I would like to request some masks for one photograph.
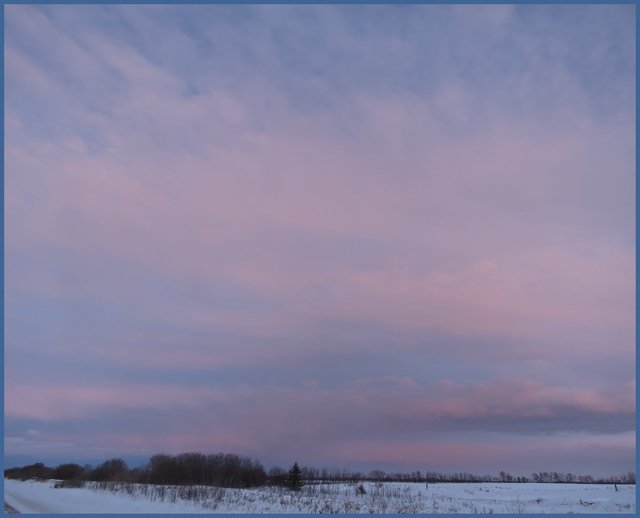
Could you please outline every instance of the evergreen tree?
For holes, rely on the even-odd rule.
[[[301,475],[301,471],[299,467],[296,461],[290,469],[288,475],[288,487],[292,490],[296,491],[300,490],[302,486]]]

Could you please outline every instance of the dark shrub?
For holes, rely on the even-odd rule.
[[[78,480],[82,478],[84,473],[84,468],[77,464],[70,463],[68,464],[62,464],[56,467],[53,471],[52,478],[59,480],[71,480],[76,479]]]
[[[90,472],[88,479],[94,481],[122,481],[126,479],[128,472],[127,464],[121,459],[116,458],[106,461],[98,466]]]
[[[76,480],[60,480],[56,482],[55,481],[54,488],[80,488],[84,487],[85,483],[84,481],[75,479]]]

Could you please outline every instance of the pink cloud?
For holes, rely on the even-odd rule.
[[[6,342],[5,419],[15,431],[23,425],[39,432],[5,438],[5,451],[34,455],[54,450],[95,455],[220,450],[314,462],[373,463],[465,469],[470,465],[533,465],[592,456],[602,467],[610,456],[625,464],[635,449],[635,384],[627,383],[635,355],[635,119],[624,103],[633,100],[633,77],[627,38],[615,38],[615,52],[588,31],[589,17],[566,34],[518,24],[512,6],[454,8],[450,15],[421,8],[400,30],[373,17],[355,31],[346,11],[315,8],[313,27],[292,23],[285,8],[255,10],[254,32],[236,30],[246,22],[218,17],[193,18],[188,32],[175,24],[174,10],[7,7],[5,159],[6,229]],[[441,40],[425,28],[436,20],[464,28],[462,41]],[[329,47],[284,47],[270,36],[284,30],[292,42],[326,37]],[[633,31],[605,10],[612,27]],[[491,64],[484,58],[496,50],[507,59]],[[460,56],[484,66],[460,69]],[[202,54],[208,44],[217,52],[212,60]],[[77,378],[71,370],[81,365],[90,369]],[[299,70],[291,69],[288,59],[301,59]],[[611,56],[624,70],[612,73]],[[421,69],[434,80],[422,84]],[[446,41],[440,51],[428,42]]]
[[[477,179],[545,199],[550,195],[549,177],[531,176],[531,169],[562,165],[575,172],[584,166],[585,144],[601,135],[589,126],[578,136],[554,135],[558,143],[536,132],[511,136],[501,129],[488,136],[471,136],[468,143],[447,141],[434,156],[414,150],[409,172],[401,177],[387,175],[376,151],[350,148],[321,128],[314,133],[294,134],[296,115],[285,112],[272,132],[253,141],[237,138],[237,148],[212,150],[208,156],[174,156],[158,151],[151,160],[129,143],[124,154],[78,156],[65,150],[72,136],[59,147],[35,148],[23,156],[35,157],[55,173],[19,179],[11,171],[21,168],[20,148],[9,147],[7,190],[8,248],[44,242],[80,257],[109,255],[139,262],[150,270],[174,279],[224,280],[236,282],[281,303],[280,314],[250,315],[196,311],[192,316],[168,305],[162,314],[237,328],[257,326],[282,332],[301,312],[370,318],[399,327],[469,333],[533,336],[549,325],[570,328],[601,325],[629,329],[633,322],[633,252],[598,242],[588,243],[589,256],[569,245],[540,245],[537,232],[548,227],[528,214],[514,216],[530,228],[531,242],[522,239],[502,214],[501,199],[493,209],[493,194]],[[327,262],[303,252],[294,256],[278,237],[295,229],[315,239],[375,238],[389,243],[377,268],[359,269],[345,267],[336,260]],[[31,283],[32,289],[89,292],[98,296],[111,292],[94,280],[66,286],[41,275],[37,281],[29,275],[11,276],[9,282]],[[472,254],[460,265],[429,267],[429,250],[456,252],[464,242]],[[316,285],[331,286],[332,293],[324,303],[310,303],[309,291]],[[425,107],[418,102],[394,126],[410,128]],[[478,222],[452,207],[469,207],[470,202],[479,211]],[[120,286],[112,295],[120,298],[136,287]],[[67,229],[70,210],[77,214],[73,232]],[[468,146],[473,162],[453,150]],[[426,234],[417,222],[436,221]],[[471,195],[474,184],[481,186],[481,195]],[[41,198],[37,209],[30,200],[33,195]],[[437,176],[417,172],[441,170]],[[408,245],[416,257],[404,255]],[[566,146],[580,149],[567,155]],[[327,250],[338,255],[337,244]]]
[[[138,383],[106,384],[49,384],[37,387],[30,384],[14,383],[5,393],[5,411],[7,416],[51,420],[85,416],[107,409],[122,408],[167,408],[173,405],[195,408],[205,402],[224,401],[233,396],[223,391],[209,387],[199,388],[161,384]],[[238,388],[235,394],[242,393],[242,389]]]
[[[369,441],[364,440],[341,445],[337,452],[339,457],[349,462],[363,462],[383,465],[387,464],[396,465],[422,466],[427,469],[431,466],[451,466],[451,469],[472,466],[490,458],[497,462],[508,460],[513,453],[515,448],[506,448],[502,445],[492,444],[466,444],[454,441],[429,441],[406,441],[393,443]]]
[[[596,426],[596,422],[608,419],[625,419],[636,411],[633,388],[628,386],[624,393],[579,387],[551,386],[538,381],[503,378],[468,384],[437,383],[421,386],[408,378],[387,377],[362,379],[330,390],[306,384],[293,388],[235,386],[230,388],[198,387],[127,383],[119,385],[51,384],[43,388],[14,383],[5,395],[6,416],[53,420],[94,415],[119,409],[165,409],[176,407],[208,415],[206,408],[214,405],[224,411],[224,419],[218,420],[216,411],[205,420],[222,433],[230,433],[239,426],[258,442],[283,441],[283,435],[291,434],[290,441],[298,433],[321,437],[340,437],[365,433],[373,427],[382,434],[412,433],[419,430],[446,430],[512,428],[525,432],[536,422],[546,429],[571,429],[575,426]],[[253,430],[251,423],[262,422],[260,430]]]

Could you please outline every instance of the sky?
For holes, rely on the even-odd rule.
[[[147,458],[156,453],[233,452],[258,459],[267,467],[293,464],[333,468],[529,474],[542,470],[604,475],[635,471],[635,11],[633,5],[315,5],[226,6],[222,5],[5,5],[5,273],[4,386],[5,464]]]

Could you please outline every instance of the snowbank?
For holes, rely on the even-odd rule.
[[[184,514],[207,513],[459,513],[473,514],[494,513],[635,513],[635,485],[618,485],[618,491],[611,485],[472,483],[451,484],[447,483],[429,485],[412,483],[363,483],[367,494],[358,494],[354,484],[327,484],[306,486],[299,493],[280,488],[228,489],[206,487],[162,486],[131,484],[111,484],[108,489],[98,489],[91,483],[82,488],[54,488],[54,482],[17,481],[4,479],[4,501],[22,513],[127,513],[177,513]]]

